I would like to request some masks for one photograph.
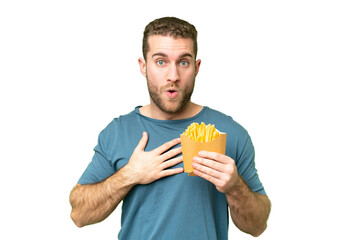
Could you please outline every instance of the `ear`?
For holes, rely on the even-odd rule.
[[[198,74],[201,62],[201,59],[198,59],[195,64],[195,74],[197,75]]]
[[[141,73],[142,73],[142,75],[146,77],[146,62],[143,58],[139,58],[138,61]]]

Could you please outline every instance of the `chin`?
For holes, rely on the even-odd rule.
[[[185,104],[181,102],[176,102],[178,103],[162,104],[162,106],[160,106],[160,109],[164,112],[169,114],[173,114],[181,112],[183,110],[187,103]]]

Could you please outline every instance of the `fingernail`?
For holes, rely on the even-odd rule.
[[[205,152],[204,151],[200,151],[198,154],[200,155],[198,156],[205,156]]]

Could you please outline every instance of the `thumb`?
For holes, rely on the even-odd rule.
[[[148,139],[148,135],[147,132],[143,132],[142,138],[140,140],[136,148],[136,150],[140,151],[144,151],[147,144]]]

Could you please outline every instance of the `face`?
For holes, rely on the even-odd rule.
[[[139,59],[139,63],[142,74],[147,78],[148,89],[149,91],[151,103],[160,111],[171,114],[179,112],[189,103],[194,88],[195,78],[199,70],[200,60],[195,61],[195,55],[193,49],[193,42],[191,39],[175,38],[168,36],[153,35],[148,38],[149,48],[146,59]]]

